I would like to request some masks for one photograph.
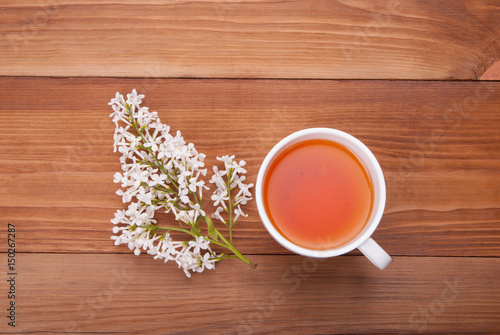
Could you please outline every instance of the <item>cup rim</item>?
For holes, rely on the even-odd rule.
[[[365,144],[355,137],[343,131],[331,128],[308,128],[293,133],[287,136],[280,141],[269,151],[261,165],[257,177],[255,189],[255,194],[258,212],[264,226],[271,236],[280,244],[287,249],[297,254],[310,257],[323,258],[336,256],[344,254],[355,249],[370,238],[380,222],[385,208],[386,196],[386,190],[385,181],[382,170],[378,161],[374,155]],[[348,243],[339,247],[322,250],[308,249],[295,244],[283,236],[274,226],[268,216],[264,205],[263,196],[263,184],[266,173],[271,163],[275,157],[292,145],[310,139],[325,139],[325,136],[336,142],[345,146],[355,154],[366,166],[367,171],[371,176],[374,187],[374,203],[369,221],[361,233]],[[377,191],[375,195],[375,188]]]

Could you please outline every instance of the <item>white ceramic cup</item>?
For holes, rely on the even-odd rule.
[[[297,254],[310,257],[323,258],[341,255],[358,248],[372,263],[380,269],[384,269],[393,259],[371,238],[381,219],[384,211],[386,199],[386,191],[385,182],[381,167],[373,154],[361,141],[346,133],[338,130],[327,128],[311,128],[299,131],[288,136],[275,145],[268,154],[261,165],[257,178],[255,192],[258,212],[265,227],[273,238],[285,248]],[[372,209],[367,222],[362,230],[354,239],[343,245],[335,248],[324,250],[317,250],[309,249],[296,245],[281,234],[275,227],[268,216],[263,199],[263,185],[266,174],[273,160],[289,147],[300,142],[312,139],[320,139],[329,140],[341,144],[355,154],[365,167],[372,180],[373,192],[373,202]]]

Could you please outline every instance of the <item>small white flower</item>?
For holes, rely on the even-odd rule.
[[[139,96],[137,93],[136,89],[133,89],[131,93],[129,94],[127,94],[127,99],[126,103],[130,105],[133,105],[139,108],[141,103],[142,103],[142,100],[145,96],[141,94]],[[123,96],[122,99],[123,101]]]
[[[157,174],[155,173],[150,175],[151,180],[147,182],[150,187],[158,186],[156,185],[162,185],[164,181],[166,181],[168,177],[164,174]]]
[[[131,150],[133,150],[137,148],[141,143],[142,141],[140,137],[137,137],[133,135],[129,135],[129,146]]]
[[[178,197],[183,204],[188,204],[190,201],[190,199],[188,195],[189,193],[188,189],[184,187],[182,189],[180,185],[179,188],[179,190]]]
[[[129,223],[126,221],[128,221],[125,214],[125,210],[119,210],[113,215],[115,216],[114,219],[111,220],[112,223],[116,225],[116,224],[123,223]]]
[[[230,156],[228,155],[227,155],[220,157],[216,157],[216,159],[224,163],[226,167],[231,165],[235,157],[234,155]]]
[[[234,212],[235,216],[233,220],[234,220],[235,223],[239,217],[242,216],[247,217],[248,215],[244,213],[243,212],[240,207],[240,205],[238,205],[237,208],[234,209]]]
[[[210,241],[205,240],[205,238],[201,236],[199,236],[193,241],[189,241],[189,245],[194,248],[193,250],[194,254],[198,254],[200,253],[200,249],[203,250],[210,250],[209,243],[210,245]]]
[[[206,216],[206,214],[202,209],[200,205],[201,204],[195,203],[194,205],[190,204],[190,207],[194,210],[195,214],[195,218],[198,218],[200,216]]]
[[[151,205],[154,198],[154,192],[150,190],[151,191],[146,191],[145,188],[141,187],[140,186],[138,194],[136,196],[139,201],[143,202],[148,205]]]
[[[203,188],[203,187],[205,184],[206,183],[202,180],[198,180],[199,174],[198,172],[198,175],[195,177],[191,177],[189,180],[189,190],[194,193],[196,192],[198,188]]]
[[[216,255],[212,255],[212,254],[208,252],[203,255],[203,257],[199,257],[199,266],[194,270],[197,272],[202,273],[205,268],[209,270],[211,270],[215,268],[215,264],[219,259],[214,256]]]
[[[211,197],[211,200],[214,201],[213,206],[217,206],[220,204],[222,205],[224,209],[227,208],[225,204],[225,201],[229,200],[227,193],[227,190],[219,190],[219,189],[213,193]]]
[[[114,183],[121,183],[122,181],[123,176],[118,172],[117,171],[114,175]]]
[[[133,187],[136,189],[138,189],[142,182],[147,182],[149,178],[149,172],[147,171],[141,171],[139,172],[135,172],[131,174],[131,178],[133,179]]]
[[[115,107],[115,105],[118,110],[126,110],[125,103],[126,105],[126,103],[122,95],[119,94],[119,92],[116,92],[115,98],[111,99],[111,101],[107,104],[109,105],[113,106],[111,107]],[[110,117],[114,115],[114,113],[113,112],[110,116]],[[116,112],[115,108],[113,108],[115,110]]]
[[[222,212],[224,212],[224,209],[221,207],[217,207],[215,212],[212,215],[212,217],[219,220],[223,223],[226,224],[226,222],[222,216],[221,215]]]

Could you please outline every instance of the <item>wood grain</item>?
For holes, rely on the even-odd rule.
[[[494,284],[500,275],[500,259],[399,257],[384,271],[371,267],[363,256],[341,257],[320,261],[296,256],[255,256],[261,267],[254,271],[236,261],[221,263],[216,269],[188,279],[171,264],[153,260],[148,256],[120,255],[102,255],[18,254],[18,286],[22,291],[17,300],[19,305],[16,332],[29,333],[49,332],[57,334],[64,333],[193,334],[284,334],[337,333],[348,334],[371,333],[398,334],[415,333],[494,333],[500,329],[500,287]],[[0,331],[9,331],[2,321]],[[4,293],[6,284],[3,280],[0,288]],[[0,260],[4,264],[6,254],[2,254]]]
[[[187,141],[195,143],[199,151],[207,154],[207,165],[215,164],[215,156],[234,154],[248,162],[249,180],[254,183],[261,162],[272,146],[285,136],[300,129],[318,126],[336,128],[350,133],[365,142],[378,158],[385,173],[388,195],[385,215],[374,236],[392,256],[500,256],[500,116],[500,83],[490,82],[319,81],[301,80],[181,80],[0,78],[1,93],[0,154],[0,210],[3,222],[15,222],[19,231],[18,249],[22,252],[93,253],[129,253],[127,247],[114,247],[110,239],[113,213],[124,206],[114,193],[117,187],[112,181],[114,172],[120,169],[117,155],[112,152],[113,125],[107,116],[110,112],[107,102],[118,91],[125,93],[135,87],[146,94],[145,105],[159,112],[161,119],[175,130],[181,129]],[[247,207],[249,217],[241,220],[236,230],[235,243],[247,254],[288,254],[266,232],[259,220],[255,205],[252,201]],[[0,236],[0,245],[4,248],[4,236]]]
[[[481,80],[500,80],[500,61],[498,60],[497,60],[485,71],[481,77]]]
[[[0,237],[0,334],[447,334],[498,334],[500,329],[500,87],[500,0],[243,0],[0,0],[0,224],[3,228]],[[295,256],[278,245],[263,228],[253,201],[245,207],[249,217],[240,219],[234,237],[235,245],[259,266],[254,271],[238,260],[227,260],[189,280],[174,264],[154,260],[148,255],[134,256],[126,246],[115,247],[110,238],[114,211],[123,208],[112,177],[120,168],[117,154],[112,152],[113,132],[108,102],[117,90],[125,94],[135,88],[146,95],[145,104],[159,113],[161,119],[207,155],[207,167],[217,162],[215,157],[231,153],[247,161],[248,180],[254,183],[260,164],[273,145],[288,134],[307,127],[331,127],[350,133],[366,143],[380,161],[387,184],[387,203],[384,216],[373,238],[394,257],[391,265],[381,272],[356,250],[345,256],[319,260]],[[15,224],[15,275],[10,275],[7,224]],[[16,301],[16,329],[7,325],[9,303]],[[10,277],[15,276],[15,299],[10,296]],[[161,223],[170,219],[165,215],[156,216]]]
[[[363,1],[359,0],[303,0],[295,1],[273,0],[232,1],[202,0],[198,1],[152,0],[138,2],[130,0],[108,1],[79,1],[51,0],[35,2],[27,0],[15,1],[1,0],[0,5],[0,76],[168,77],[225,78],[308,78],[343,79],[478,79],[494,61],[500,59],[500,21],[498,17],[500,6],[498,0],[477,1],[473,0],[406,1],[392,0]]]

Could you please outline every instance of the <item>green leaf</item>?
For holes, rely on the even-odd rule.
[[[208,236],[216,241],[218,241],[218,236],[217,231],[210,217],[206,216],[208,217],[205,217],[205,220],[207,224],[208,230]]]
[[[200,236],[201,232],[198,227],[197,229],[195,226],[191,226],[190,233],[194,236]]]
[[[199,227],[199,223],[198,220],[191,225],[191,229],[190,231],[193,235],[198,236],[202,235],[201,234],[201,231]]]

